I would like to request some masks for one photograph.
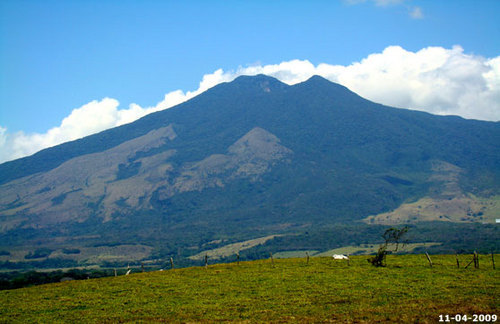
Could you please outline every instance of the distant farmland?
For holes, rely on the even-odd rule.
[[[375,268],[366,261],[367,256],[353,256],[349,264],[344,260],[333,260],[329,258],[311,258],[308,264],[304,258],[265,260],[160,271],[147,273],[137,273],[125,276],[59,283],[0,292],[0,322],[18,323],[35,322],[53,323],[62,322],[169,322],[245,321],[254,322],[270,321],[279,322],[379,322],[405,323],[412,322],[431,323],[438,322],[440,315],[500,314],[500,271],[492,269],[491,256],[481,255],[479,261],[479,269],[463,267],[473,258],[468,256],[460,256],[460,269],[456,265],[455,256],[432,255],[432,269],[424,255],[388,255],[386,268]]]

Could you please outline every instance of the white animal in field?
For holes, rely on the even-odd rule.
[[[337,260],[341,260],[343,259],[348,260],[349,258],[348,256],[340,254],[334,254],[333,257],[333,259]]]

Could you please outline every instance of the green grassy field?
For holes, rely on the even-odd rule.
[[[432,256],[434,267],[430,268],[424,255],[389,255],[386,268],[375,268],[366,261],[367,256],[352,256],[349,266],[344,260],[333,260],[329,258],[310,258],[308,265],[305,258],[254,261],[237,264],[225,264],[134,274],[127,276],[57,283],[14,290],[0,291],[0,322],[15,323],[134,322],[218,322],[222,321],[265,322],[382,322],[402,323],[415,322],[430,323],[437,322],[440,314],[500,314],[500,271],[492,269],[491,256],[480,255],[480,269],[463,268],[471,256],[461,256],[461,268],[457,270],[454,256]]]

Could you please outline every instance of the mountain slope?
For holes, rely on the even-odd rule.
[[[0,165],[0,237],[12,246],[50,242],[54,248],[73,244],[75,235],[79,245],[136,242],[152,246],[167,246],[170,254],[180,242],[186,247],[226,237],[242,240],[310,227],[315,228],[330,224],[358,221],[370,216],[377,221],[379,213],[385,216],[403,204],[430,197],[434,199],[451,199],[465,197],[496,197],[500,188],[500,124],[452,117],[435,116],[425,113],[383,106],[364,99],[342,86],[316,76],[292,87],[266,76],[240,77],[229,83],[221,84],[178,106],[146,116],[136,122],[42,151],[32,156]],[[491,221],[487,203],[483,214],[463,220],[458,216],[453,221]],[[404,218],[403,222],[416,222],[429,219],[422,214]],[[443,176],[442,167],[455,171]]]

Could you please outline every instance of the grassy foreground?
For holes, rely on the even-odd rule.
[[[492,270],[490,256],[480,256],[480,269],[462,269],[469,257],[461,259],[461,268],[457,270],[455,256],[431,256],[435,266],[431,269],[424,255],[388,255],[387,268],[375,268],[366,261],[366,256],[351,257],[350,267],[345,261],[328,258],[311,258],[308,265],[305,259],[294,259],[266,260],[192,268],[134,274],[126,276],[66,282],[0,292],[0,322],[17,323],[40,322],[44,323],[97,322],[215,322],[224,321],[267,322],[389,322],[397,323],[416,322],[430,323],[437,322],[440,314],[500,314],[500,280],[499,270]]]

